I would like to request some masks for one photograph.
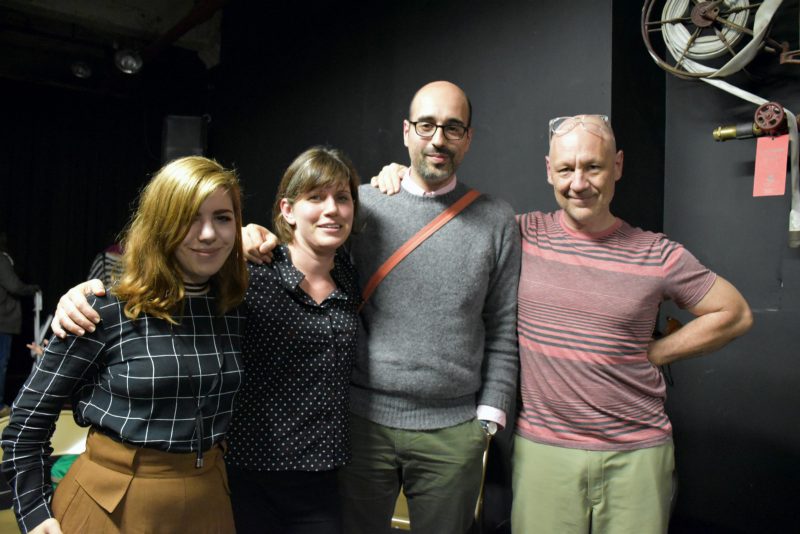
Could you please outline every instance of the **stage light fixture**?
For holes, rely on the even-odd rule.
[[[117,51],[114,57],[116,67],[125,74],[135,74],[139,72],[143,65],[142,57],[135,51],[128,49],[124,49]]]
[[[89,79],[92,75],[92,69],[90,65],[84,61],[74,61],[70,66],[71,71],[74,76],[80,79]]]

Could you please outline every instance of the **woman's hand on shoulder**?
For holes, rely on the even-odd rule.
[[[279,243],[278,238],[265,227],[252,223],[242,227],[242,237],[244,253],[247,260],[255,264],[270,263],[272,260],[272,251]]]
[[[397,163],[391,163],[382,168],[378,176],[373,176],[370,181],[371,186],[378,189],[383,193],[390,196],[399,192],[401,187],[401,182],[406,171],[407,167]]]
[[[105,294],[105,288],[100,280],[94,279],[80,284],[72,288],[60,298],[51,326],[55,335],[62,339],[69,333],[79,336],[84,335],[85,331],[94,332],[96,324],[100,322],[100,316],[89,303],[86,296],[90,294],[101,296]]]

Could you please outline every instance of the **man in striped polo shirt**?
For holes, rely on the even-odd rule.
[[[583,115],[554,119],[550,124],[550,152],[546,159],[547,175],[561,210],[553,213],[532,212],[518,217],[522,238],[522,262],[518,301],[518,319],[522,403],[514,446],[512,527],[515,533],[667,532],[674,462],[671,425],[664,408],[665,384],[658,366],[716,350],[749,329],[753,320],[746,301],[733,285],[704,267],[691,253],[665,236],[635,228],[614,216],[610,209],[616,181],[622,176],[623,152],[616,149],[613,132],[606,116]],[[696,316],[681,329],[656,341],[652,339],[660,302],[670,299]]]

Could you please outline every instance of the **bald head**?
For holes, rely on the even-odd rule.
[[[576,134],[582,131],[599,138],[603,141],[603,145],[612,153],[616,153],[616,144],[613,129],[605,116],[588,114],[582,114],[560,119],[554,119],[555,123],[551,122],[550,131],[550,148],[551,154],[557,141],[564,137],[574,133]]]
[[[579,115],[551,121],[551,135],[549,156],[545,157],[549,184],[553,186],[556,200],[562,209],[562,222],[576,231],[600,232],[612,226],[616,220],[610,209],[616,182],[622,177],[623,151],[617,151],[613,133],[606,119],[595,115]]]
[[[473,130],[469,127],[471,119],[471,110],[468,98],[462,89],[452,83],[445,81],[436,81],[425,85],[416,92],[410,105],[408,119],[403,122],[404,143],[409,151],[412,180],[426,191],[434,191],[450,182],[469,148]],[[421,123],[422,133],[417,130]]]
[[[464,106],[464,116],[466,119],[465,125],[470,127],[472,115],[472,106],[466,94],[459,86],[447,81],[434,81],[425,85],[417,91],[412,99],[409,110],[409,117],[415,121],[422,101],[446,103],[458,106]]]

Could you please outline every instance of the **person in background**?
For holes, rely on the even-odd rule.
[[[8,416],[12,408],[4,403],[6,373],[11,354],[12,336],[20,334],[22,321],[22,315],[19,297],[34,295],[39,290],[39,286],[34,284],[26,284],[20,280],[14,269],[14,262],[8,251],[8,240],[6,232],[0,232],[0,417]]]
[[[44,339],[41,345],[34,341],[30,343],[26,344],[26,347],[32,351],[32,357],[39,357],[43,355],[47,345],[50,341],[48,339]]]
[[[102,284],[102,293],[104,293],[106,288],[113,286],[119,279],[123,269],[122,257],[123,251],[120,243],[114,243],[96,255],[91,264],[87,277],[87,281],[96,280],[100,280]],[[40,345],[36,340],[25,345],[31,350],[32,358],[37,358],[43,355],[48,339],[45,338]]]
[[[99,279],[103,281],[104,286],[109,287],[118,279],[122,269],[122,261],[123,249],[119,243],[114,243],[95,256],[86,279],[88,280]]]
[[[245,320],[238,310],[248,282],[241,242],[241,205],[238,178],[215,162],[198,156],[175,160],[161,169],[145,188],[124,239],[126,254],[121,279],[105,296],[92,297],[90,304],[103,321],[87,336],[53,340],[15,400],[9,424],[2,434],[3,470],[13,491],[15,513],[22,532],[40,534],[87,532],[233,532],[234,526],[221,447],[231,418],[234,398],[244,378],[239,343]],[[77,424],[90,427],[85,453],[79,457],[53,495],[49,471],[50,438],[64,400],[70,398]]]

